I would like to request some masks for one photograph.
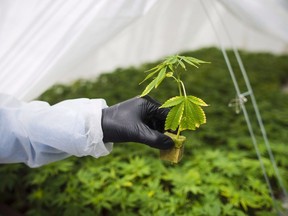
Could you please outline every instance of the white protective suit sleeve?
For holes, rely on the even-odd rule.
[[[90,155],[97,158],[111,153],[113,143],[103,143],[103,134],[101,124],[102,109],[107,107],[105,100],[101,99],[88,99],[84,98],[80,99],[66,100],[52,106],[45,102],[41,101],[34,101],[26,103],[18,100],[10,96],[6,95],[0,93],[0,163],[15,163],[22,162],[31,167],[38,167],[45,164],[63,159],[73,155],[78,157]]]

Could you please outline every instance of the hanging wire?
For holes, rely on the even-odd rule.
[[[251,100],[256,116],[262,135],[268,154],[278,181],[279,185],[283,192],[283,194],[287,199],[287,192],[284,186],[283,181],[279,172],[279,170],[275,161],[275,159],[271,149],[271,146],[269,140],[267,136],[266,130],[264,126],[260,112],[255,98],[254,93],[249,80],[248,76],[241,58],[239,53],[234,44],[231,36],[226,26],[221,17],[219,12],[216,7],[214,1],[212,4],[218,16],[230,43],[232,46],[233,51],[238,63],[239,67],[249,93],[250,93]]]
[[[259,150],[257,142],[247,111],[244,103],[240,103],[241,108],[243,112],[247,125],[255,150],[258,158],[263,175],[268,187],[273,203],[274,207],[277,212],[278,216],[280,213],[277,207],[276,202],[275,196],[274,196],[271,184],[267,175],[267,174],[262,158],[261,154]],[[238,99],[239,98],[241,98],[241,94],[237,80],[229,59],[216,28],[208,11],[206,6],[203,2],[205,1],[200,1],[205,13],[209,20],[213,29],[219,44],[230,74],[234,87],[236,91]],[[250,96],[253,95],[252,91],[248,91]],[[248,81],[248,78],[249,77],[245,76],[247,79],[244,81]],[[249,84],[250,90],[252,90],[251,86]],[[253,96],[254,100],[256,99]]]

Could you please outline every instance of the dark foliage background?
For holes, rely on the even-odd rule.
[[[198,69],[186,74],[183,79],[188,93],[201,98],[211,105],[205,109],[207,116],[207,124],[202,126],[199,130],[185,134],[188,138],[185,148],[185,154],[180,164],[172,165],[158,159],[158,151],[140,144],[132,143],[115,144],[114,149],[110,155],[97,159],[91,157],[79,158],[73,157],[35,169],[28,168],[23,164],[0,165],[0,202],[26,215],[160,215],[262,215],[275,215],[275,210],[266,184],[242,113],[236,114],[234,108],[228,107],[229,102],[235,98],[235,91],[221,52],[214,47],[181,54],[191,56],[211,62],[211,64],[203,65]],[[279,56],[266,53],[251,53],[240,51],[241,56],[249,76],[263,119],[275,158],[286,189],[288,184],[288,153],[287,148],[288,132],[288,95],[284,90],[288,82],[288,55]],[[138,67],[120,68],[112,72],[103,74],[92,80],[79,80],[69,85],[56,85],[44,93],[39,99],[54,104],[62,100],[82,97],[95,98],[104,98],[111,105],[140,94],[144,87],[137,84],[146,76],[143,72],[160,62],[153,62]],[[246,104],[250,115],[268,176],[271,182],[279,211],[284,212],[281,206],[283,195],[276,178],[257,124],[250,98]],[[162,102],[178,92],[172,81],[166,81],[158,92],[152,92],[151,96]],[[227,51],[243,92],[247,91],[240,73],[238,65],[232,52]]]

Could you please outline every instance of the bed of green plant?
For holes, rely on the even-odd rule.
[[[111,155],[97,159],[91,157],[77,158],[73,157],[35,169],[28,168],[23,164],[0,165],[0,202],[26,215],[68,215],[193,215],[199,216],[236,215],[275,215],[272,200],[262,174],[259,163],[242,114],[236,114],[228,104],[235,96],[235,91],[221,52],[214,48],[208,48],[182,54],[212,62],[208,65],[204,65],[193,73],[184,75],[187,90],[209,102],[210,106],[206,109],[207,123],[198,130],[187,134],[188,140],[185,146],[184,157],[179,165],[173,165],[159,160],[159,151],[140,144],[128,143],[115,144]],[[277,164],[286,188],[288,184],[288,153],[287,149],[288,133],[288,95],[281,90],[288,78],[288,56],[278,56],[266,53],[253,53],[241,52],[242,58],[252,84]],[[40,98],[53,104],[65,99],[84,97],[93,98],[105,98],[109,106],[142,93],[143,88],[137,84],[145,77],[144,71],[159,62],[155,62],[136,67],[118,69],[111,73],[103,74],[94,80],[80,80],[70,85],[57,85],[45,92]],[[252,114],[251,119],[258,139],[263,159],[280,212],[282,193],[276,180],[275,175],[254,117]],[[150,94],[161,102],[168,97],[175,95],[177,91],[172,83],[166,80],[160,92]],[[239,71],[234,57],[231,62],[239,78]],[[247,108],[249,112],[253,111],[248,97]],[[242,92],[246,91],[242,80],[239,80]],[[233,53],[229,51],[228,54],[233,58]]]

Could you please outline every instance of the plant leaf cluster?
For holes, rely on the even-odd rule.
[[[16,178],[15,170],[27,173],[21,181],[25,190],[18,194],[19,203],[23,199],[22,205],[30,205],[25,215],[56,215],[88,215],[179,215],[205,215],[209,216],[226,215],[260,215],[262,211],[273,212],[273,207],[267,186],[261,177],[260,166],[255,159],[247,159],[245,151],[240,151],[232,154],[228,151],[199,148],[190,155],[193,159],[180,166],[169,166],[161,162],[153,152],[143,146],[139,147],[132,144],[126,144],[125,150],[134,153],[128,154],[123,154],[123,146],[116,146],[111,155],[96,160],[90,157],[79,159],[74,157],[58,162],[53,163],[42,168],[32,169],[12,165],[0,168],[1,174],[4,170],[8,173],[13,170]],[[4,197],[16,200],[16,194],[12,193],[14,188],[2,188],[1,193],[11,191]],[[272,170],[272,165],[267,161],[267,167]],[[268,178],[274,178],[274,174],[270,174]]]
[[[201,99],[194,96],[176,96],[172,98],[171,98],[164,103],[160,108],[171,108],[171,109],[168,114],[167,119],[165,123],[165,130],[172,129],[170,130],[175,130],[178,128],[179,131],[190,130],[194,130],[199,127],[201,126],[199,125],[206,123],[206,118],[205,114],[203,110],[200,106],[207,106],[207,104]]]
[[[213,65],[207,64],[201,66],[201,73],[190,74],[184,72],[182,79],[189,83],[186,87],[187,92],[191,92],[214,105],[205,111],[210,123],[203,125],[204,130],[197,130],[192,133],[183,132],[187,139],[185,154],[185,162],[174,167],[158,159],[158,151],[139,144],[129,143],[116,144],[110,155],[97,159],[90,157],[77,158],[73,157],[35,169],[27,168],[24,164],[0,165],[0,202],[24,215],[38,216],[77,215],[157,215],[238,216],[250,215],[254,216],[277,215],[272,205],[271,199],[243,116],[227,106],[231,99],[235,98],[235,92],[220,49],[209,48],[196,51],[183,53],[184,56],[192,56],[213,61]],[[263,53],[249,53],[241,51],[240,54],[247,70],[271,145],[272,150],[286,189],[288,188],[288,154],[287,150],[288,104],[287,95],[282,90],[283,84],[288,78],[288,56]],[[160,62],[154,62],[135,68],[119,68],[111,73],[103,74],[94,80],[80,80],[70,85],[57,85],[45,92],[39,99],[54,104],[65,99],[84,97],[93,98],[105,98],[108,104],[112,105],[135,96],[139,90],[139,83],[143,77],[143,71],[156,66]],[[283,194],[278,184],[263,141],[258,137],[261,133],[255,129],[255,133],[271,185],[281,212]],[[152,91],[148,93],[163,103],[177,94],[173,78],[161,83],[161,91]],[[231,58],[231,64],[236,73],[241,73],[237,68],[237,61]],[[252,127],[257,128],[257,122],[251,115]],[[246,106],[249,113],[253,110],[248,99]],[[241,91],[246,89],[239,79]],[[228,56],[233,58],[233,53],[228,50]]]
[[[152,79],[152,80],[146,87],[140,96],[142,97],[150,93],[150,91],[154,88],[156,89],[162,82],[166,77],[174,77],[175,72],[179,66],[186,70],[187,68],[185,64],[185,63],[195,67],[198,68],[199,65],[205,63],[210,63],[193,57],[187,56],[174,55],[168,57],[162,62],[156,66],[146,71],[148,73],[149,73],[145,78],[140,84],[150,79]],[[178,70],[176,76],[180,79],[181,74]]]
[[[185,87],[183,82],[181,79],[181,74],[189,68],[185,65],[192,66],[198,68],[199,65],[207,62],[193,57],[187,56],[174,55],[168,57],[162,62],[156,66],[151,69],[145,72],[149,73],[146,77],[140,84],[150,79],[153,79],[146,87],[140,96],[144,96],[150,93],[152,89],[156,89],[162,82],[166,78],[171,78],[175,80],[179,90],[179,95],[169,99],[160,107],[163,108],[171,108],[165,122],[165,130],[174,130],[178,129],[178,135],[181,131],[190,130],[194,130],[200,127],[200,125],[206,123],[206,118],[205,113],[201,107],[202,106],[208,106],[203,100],[194,96],[187,96]]]

